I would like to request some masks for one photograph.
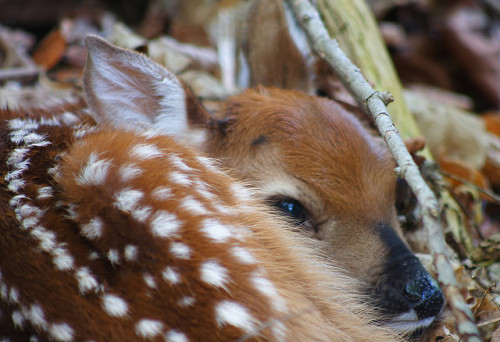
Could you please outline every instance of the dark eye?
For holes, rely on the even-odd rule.
[[[284,199],[278,200],[273,202],[272,205],[282,212],[287,216],[296,221],[298,225],[305,223],[308,219],[308,212],[301,203],[295,200],[286,198],[288,199]]]

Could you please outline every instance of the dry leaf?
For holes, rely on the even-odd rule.
[[[480,119],[472,114],[451,106],[443,104],[427,96],[411,90],[405,90],[405,99],[410,109],[414,113],[418,125],[425,138],[426,143],[435,157],[445,156],[450,159],[460,160],[463,163],[477,170],[481,169],[484,165],[486,160],[486,150],[488,143],[484,122]]]
[[[51,31],[42,41],[38,46],[33,54],[33,59],[37,65],[41,66],[45,70],[49,70],[55,66],[59,62],[63,56],[66,48],[66,41],[65,36],[60,27],[58,29]]]
[[[500,342],[500,327],[495,330],[495,331],[492,335],[491,342]]]
[[[445,176],[452,188],[454,188],[463,184],[462,180],[466,181],[473,184],[479,188],[489,190],[490,188],[489,183],[486,177],[479,171],[466,164],[460,160],[450,158],[445,155],[440,155],[438,161],[442,171],[458,178],[450,178]],[[486,196],[485,198],[490,198]]]

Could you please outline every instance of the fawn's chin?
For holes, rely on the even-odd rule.
[[[419,334],[431,325],[435,318],[435,316],[429,317],[424,318],[419,320],[416,312],[414,309],[410,309],[410,310],[404,313],[398,315],[388,321],[385,322],[381,325],[399,333],[411,335],[415,333]]]

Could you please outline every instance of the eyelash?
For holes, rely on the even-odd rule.
[[[305,227],[318,232],[312,223],[312,219],[310,214],[306,208],[298,201],[292,198],[286,197],[279,197],[270,199],[271,206],[275,208],[285,216],[292,219],[297,226]]]

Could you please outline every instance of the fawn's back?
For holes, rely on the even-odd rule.
[[[392,338],[382,329],[367,324],[372,319],[368,309],[357,303],[354,281],[319,261],[314,249],[306,247],[301,238],[272,216],[238,183],[225,174],[213,161],[152,130],[126,131],[104,126],[98,128],[89,116],[53,111],[43,111],[28,118],[24,112],[1,111],[0,138],[3,187],[0,193],[2,211],[0,218],[0,337],[16,341],[35,339],[63,341],[80,340],[111,341],[144,340],[189,341],[214,340],[321,340],[386,341]]]

